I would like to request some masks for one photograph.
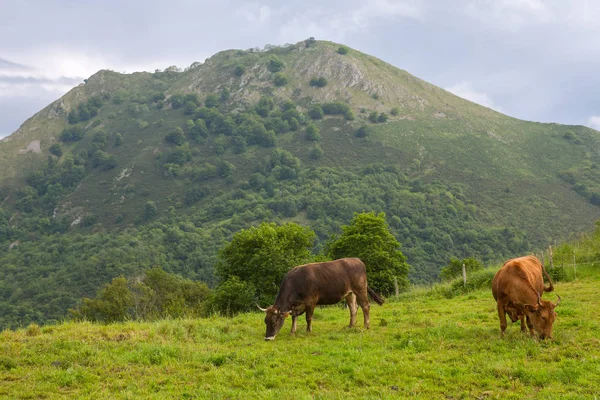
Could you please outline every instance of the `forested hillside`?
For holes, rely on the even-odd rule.
[[[133,276],[155,266],[214,286],[216,280],[213,270],[218,250],[239,230],[266,221],[293,221],[315,230],[317,253],[357,211],[385,212],[391,230],[409,261],[411,282],[433,282],[451,257],[473,257],[487,263],[520,254],[590,228],[600,214],[600,181],[596,172],[600,156],[597,132],[584,127],[519,121],[457,97],[377,59],[338,44],[310,39],[291,46],[225,51],[181,71],[176,66],[152,73],[121,74],[102,70],[25,122],[17,132],[0,142],[0,303],[11,325],[64,314],[81,296],[92,296],[100,286],[118,275]]]

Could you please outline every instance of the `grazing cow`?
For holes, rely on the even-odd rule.
[[[345,298],[350,310],[350,328],[356,323],[357,303],[362,308],[365,328],[369,329],[369,312],[370,308],[368,294],[380,305],[385,301],[367,285],[366,268],[363,262],[357,258],[344,258],[333,261],[314,263],[294,267],[284,277],[274,304],[265,309],[258,307],[266,314],[265,318],[266,330],[265,340],[273,340],[280,330],[288,316],[292,314],[292,324],[291,333],[295,334],[297,326],[297,317],[306,312],[307,332],[311,332],[311,325],[314,308],[318,305],[329,305],[338,303]]]
[[[526,256],[506,261],[502,268],[495,275],[492,282],[492,292],[497,304],[498,315],[500,320],[501,336],[503,337],[507,325],[506,314],[508,314],[512,322],[521,321],[521,330],[525,332],[525,319],[531,335],[534,336],[534,328],[538,333],[541,339],[552,338],[552,330],[556,315],[554,309],[560,302],[560,295],[557,302],[554,303],[540,299],[543,292],[550,292],[554,289],[552,281],[545,270],[541,262],[534,256]],[[549,281],[549,287],[544,287],[542,272]]]

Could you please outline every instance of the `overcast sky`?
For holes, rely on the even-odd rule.
[[[174,64],[182,68],[222,50],[234,48],[243,49],[298,42],[309,37],[339,42],[382,59],[416,76],[468,99],[521,119],[587,125],[600,129],[600,0],[365,0],[255,1],[231,0],[212,1],[106,0],[101,1],[81,0],[0,0],[0,137],[10,134],[29,117],[98,70],[107,68],[120,72],[162,69]]]

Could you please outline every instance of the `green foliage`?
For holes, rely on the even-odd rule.
[[[312,46],[317,43],[317,42],[314,37],[310,37],[310,38],[305,40],[304,42],[307,48],[311,47]]]
[[[326,86],[328,82],[327,82],[326,78],[322,77],[315,77],[310,80],[310,86],[321,88]]]
[[[98,96],[91,96],[87,102],[83,102],[78,104],[77,108],[73,110],[68,113],[68,122],[71,124],[77,124],[75,123],[86,121],[96,116],[103,105],[102,99]]]
[[[258,103],[255,108],[256,113],[262,117],[267,117],[269,114],[274,108],[274,101],[272,97],[264,96],[262,97],[261,97]]]
[[[280,71],[284,69],[285,68],[285,64],[279,58],[275,56],[271,56],[268,61],[267,64],[267,68],[270,72],[275,73]]]
[[[123,138],[122,134],[117,132],[114,136],[113,146],[117,147],[123,144]]]
[[[59,137],[59,139],[63,142],[75,142],[81,140],[84,136],[85,133],[82,127],[78,126],[74,126],[72,127],[64,128]]]
[[[340,46],[337,51],[338,54],[345,55],[349,52],[349,48],[345,46]]]
[[[387,114],[383,113],[380,113],[377,119],[378,124],[379,123],[383,123],[387,122],[388,118]]]
[[[154,218],[158,215],[158,210],[156,205],[154,201],[147,201],[144,208],[144,219],[148,221]]]
[[[256,227],[242,230],[236,233],[231,240],[219,253],[219,261],[215,266],[215,271],[220,278],[224,282],[235,276],[244,282],[251,283],[256,290],[256,298],[259,302],[271,304],[279,289],[279,285],[285,273],[294,266],[308,262],[312,256],[310,250],[314,244],[315,236],[314,232],[308,228],[302,227],[294,223],[287,223],[283,225],[277,225],[273,223],[263,223]]]
[[[93,153],[91,160],[92,160],[92,165],[94,168],[98,167],[102,170],[109,170],[115,168],[117,164],[116,157],[102,150],[98,150]]]
[[[311,159],[316,160],[320,159],[324,153],[323,149],[321,147],[317,142],[310,150],[309,154]]]
[[[307,125],[306,132],[306,140],[313,141],[319,141],[320,139],[319,130],[315,125],[311,123],[312,124]]]
[[[462,260],[452,257],[449,262],[447,266],[443,267],[440,272],[440,276],[442,280],[451,280],[457,277],[462,277],[462,266],[464,263],[467,276],[469,276],[474,272],[484,269],[484,265],[480,261],[473,258],[466,258]]]
[[[214,93],[211,93],[206,96],[204,103],[205,107],[210,108],[215,108],[219,106],[220,102],[220,96]]]
[[[396,278],[399,289],[406,290],[409,284],[408,277],[409,266],[406,262],[406,258],[399,249],[401,245],[392,234],[386,222],[384,213],[375,214],[373,211],[368,213],[355,213],[350,225],[342,227],[342,234],[327,245],[327,255],[333,259],[337,259],[345,257],[358,257],[366,264],[369,285],[384,294],[390,294],[394,292],[394,278]]]
[[[132,279],[126,279],[122,277],[114,278],[110,284],[106,284],[98,293],[95,299],[84,298],[78,307],[69,311],[75,320],[85,320],[109,323],[130,320],[153,320],[161,318],[169,318],[188,317],[201,315],[203,303],[209,298],[209,288],[204,284],[170,274],[159,268],[153,268],[146,271],[140,278]]]
[[[235,66],[234,71],[234,75],[240,77],[245,73],[246,69],[242,64],[239,64]]]
[[[165,141],[172,144],[177,145],[182,145],[185,141],[185,136],[183,131],[180,127],[176,127],[168,133],[165,137]]]
[[[313,105],[312,105],[308,112],[308,116],[313,119],[316,120],[322,119],[324,115],[324,112],[320,104],[315,104]]]
[[[256,287],[250,282],[240,280],[237,276],[231,276],[219,285],[212,294],[207,306],[210,311],[215,311],[226,316],[233,316],[241,312],[248,311],[255,307],[256,297]]]
[[[396,116],[399,115],[399,111],[400,111],[398,107],[395,107],[391,109],[390,113],[392,116]]]
[[[370,132],[370,128],[368,126],[364,126],[364,125],[360,127],[359,128],[355,133],[355,136],[361,138],[363,138],[369,136]]]
[[[54,155],[58,157],[61,157],[63,153],[62,150],[61,146],[57,143],[55,143],[49,148],[49,152]]]
[[[277,72],[275,75],[274,73],[273,82],[276,85],[274,86],[281,87],[287,85],[288,81],[288,78],[282,73],[281,72]]]
[[[449,299],[457,296],[466,294],[478,290],[485,289],[491,291],[491,283],[497,270],[489,268],[484,268],[467,275],[467,282],[465,286],[462,276],[453,280],[447,284],[435,287],[434,291]]]
[[[369,113],[368,120],[373,123],[377,123],[378,121],[378,113],[375,111],[373,111]]]

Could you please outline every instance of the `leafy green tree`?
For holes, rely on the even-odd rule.
[[[144,208],[144,219],[148,221],[154,218],[158,215],[158,210],[156,205],[154,201],[147,201]]]
[[[223,103],[227,102],[229,100],[230,96],[230,90],[226,87],[225,87],[221,90],[220,97],[220,101]]]
[[[284,63],[280,59],[275,56],[271,56],[268,62],[267,63],[267,68],[270,72],[275,73],[280,71],[284,69],[285,67]]]
[[[183,131],[180,127],[176,127],[170,132],[165,137],[165,141],[169,143],[177,145],[181,145],[183,144],[185,140],[185,136]]]
[[[54,155],[58,157],[61,157],[63,153],[62,150],[61,146],[57,143],[55,143],[49,148],[49,152]]]
[[[310,158],[316,160],[320,159],[324,153],[324,152],[319,144],[317,142],[311,149],[309,153]]]
[[[273,82],[275,85],[275,86],[279,87],[287,85],[288,81],[288,79],[283,73],[279,72],[278,72],[274,75]]]
[[[390,112],[390,114],[393,116],[398,116],[400,111],[398,107],[393,107]]]
[[[452,257],[447,265],[441,269],[440,274],[441,279],[447,281],[462,276],[462,265],[465,264],[465,268],[467,275],[480,270],[484,269],[484,265],[481,262],[474,258],[466,258],[462,260]]]
[[[345,46],[340,46],[337,51],[338,54],[345,55],[349,52],[349,48]]]
[[[310,82],[310,86],[317,87],[321,88],[326,86],[328,82],[327,82],[326,78],[322,77],[316,78],[318,77],[313,77]]]
[[[234,71],[234,75],[240,77],[245,73],[246,69],[242,64],[239,64],[235,66]]]
[[[355,213],[350,225],[342,227],[342,234],[327,244],[326,251],[329,257],[336,259],[347,257],[359,257],[366,265],[369,284],[377,290],[385,294],[390,294],[394,292],[394,278],[396,278],[399,288],[404,291],[409,285],[408,276],[409,266],[406,262],[406,258],[400,250],[400,244],[392,234],[386,222],[384,213],[375,214],[373,211],[366,213]]]
[[[216,311],[225,316],[232,316],[240,312],[248,311],[255,308],[256,296],[256,287],[250,282],[241,281],[237,276],[231,276],[225,281],[218,285],[212,294],[207,307],[210,311]]]
[[[315,104],[313,105],[312,105],[308,112],[308,116],[313,119],[316,120],[322,119],[324,115],[324,112],[322,108],[319,104]]]
[[[123,142],[123,138],[122,134],[117,132],[114,136],[113,146],[114,145],[116,147],[120,146]]]
[[[378,121],[378,113],[375,111],[373,111],[369,114],[368,119],[369,121],[373,123],[377,123]]]
[[[267,117],[274,107],[274,101],[272,97],[264,96],[262,96],[255,108],[255,110],[259,115],[263,117]]]
[[[262,223],[261,225],[237,232],[232,239],[219,253],[219,260],[215,266],[215,271],[222,281],[226,281],[234,276],[245,282],[250,283],[256,288],[256,299],[263,304],[272,303],[285,273],[295,266],[307,263],[312,257],[311,250],[316,236],[310,228],[302,227],[295,223],[287,223],[283,225],[277,225],[273,223]]]
[[[312,123],[307,126],[306,131],[306,140],[313,141],[318,141],[320,140],[319,129]]]
[[[173,94],[170,98],[169,101],[173,109],[178,109],[184,106],[185,102],[184,97],[184,95],[180,93],[175,93],[177,94]]]
[[[59,139],[63,142],[75,142],[81,140],[84,136],[84,132],[83,128],[78,126],[73,126],[75,127],[64,128],[59,137]]]
[[[298,121],[295,117],[292,117],[289,121],[289,125],[291,130],[293,131],[297,131],[300,127],[300,125]]]
[[[386,122],[388,119],[388,118],[387,114],[382,112],[383,113],[380,113],[377,119],[377,122],[382,123]]]
[[[206,108],[215,108],[219,106],[220,102],[220,98],[217,94],[213,93],[211,93],[206,96],[204,104]]]
[[[368,126],[362,126],[356,131],[355,136],[361,138],[367,137],[370,133],[370,129],[371,130]]]

